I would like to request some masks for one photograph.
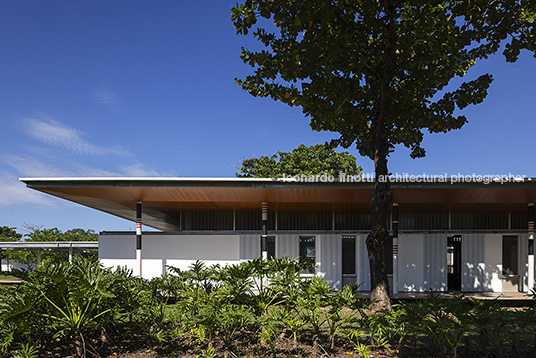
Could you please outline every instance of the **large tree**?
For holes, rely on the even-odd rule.
[[[237,177],[251,177],[280,178],[286,176],[299,176],[304,175],[309,176],[326,175],[335,178],[339,178],[342,173],[348,176],[357,176],[361,174],[362,168],[358,167],[356,157],[347,152],[337,152],[332,148],[324,144],[318,144],[307,147],[303,143],[290,152],[285,152],[279,151],[275,154],[271,156],[264,155],[257,158],[250,158],[242,160],[239,170],[236,174]]]
[[[355,145],[360,154],[374,160],[376,184],[371,196],[372,214],[372,229],[366,240],[370,263],[372,298],[377,300],[376,308],[389,308],[388,283],[382,251],[387,236],[388,211],[392,198],[388,177],[387,157],[397,144],[410,148],[412,158],[424,157],[425,151],[421,145],[424,131],[443,132],[461,128],[467,121],[457,110],[482,102],[492,81],[491,74],[483,74],[448,92],[443,89],[456,76],[463,77],[477,61],[497,52],[503,46],[506,61],[514,62],[522,49],[536,50],[535,0],[460,0],[456,1],[350,0],[248,0],[232,9],[232,17],[237,33],[246,35],[253,29],[253,36],[267,48],[262,51],[250,51],[243,48],[240,57],[246,63],[255,68],[254,74],[235,81],[253,96],[270,97],[292,106],[301,106],[303,113],[309,118],[312,130],[336,132],[341,136],[331,142],[346,148]],[[255,24],[260,18],[270,19],[263,28]]]

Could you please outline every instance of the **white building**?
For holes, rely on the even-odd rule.
[[[169,265],[185,269],[198,259],[210,264],[231,264],[261,256],[262,208],[266,207],[267,251],[269,256],[291,255],[313,261],[318,267],[313,271],[337,288],[344,284],[364,282],[360,289],[369,290],[369,269],[365,239],[370,229],[370,196],[374,183],[366,181],[272,179],[216,178],[23,178],[23,182],[30,188],[136,222],[138,216],[138,232],[101,232],[99,238],[99,257],[106,266],[125,265],[148,278],[161,275]],[[435,182],[399,180],[390,184],[394,197],[389,226],[398,237],[388,243],[386,250],[387,268],[392,288],[399,292],[423,291],[427,290],[479,292],[529,291],[534,285],[533,225],[536,196],[536,179],[492,181],[473,180]],[[142,224],[162,231],[142,232]]]

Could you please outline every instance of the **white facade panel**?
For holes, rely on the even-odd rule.
[[[485,234],[485,254],[486,276],[489,283],[489,290],[493,292],[502,292],[502,234]]]
[[[424,265],[423,280],[424,278],[423,286],[424,290],[447,291],[447,235],[440,233],[436,233],[432,234],[424,234],[423,249],[423,261]]]
[[[318,275],[326,281],[330,283],[331,286],[338,289],[342,288],[342,240],[340,234],[324,234],[316,238],[320,240],[320,245],[317,242],[317,247],[320,246],[320,250],[317,260],[319,265],[318,272],[317,270]]]
[[[486,241],[489,240],[493,243],[494,239],[493,234],[475,233],[473,234],[462,234],[462,241],[461,255],[462,261],[462,291],[467,292],[487,292],[492,291],[492,282],[493,270],[490,265],[489,269],[486,266]],[[499,248],[498,252],[502,252]]]
[[[356,255],[357,277],[357,285],[362,284],[359,288],[360,291],[368,291],[371,289],[370,280],[370,266],[368,256],[368,251],[366,247],[366,241],[367,235],[363,234],[356,236]]]
[[[529,292],[528,285],[528,233],[524,234],[518,235],[519,239],[519,263],[520,285],[520,292]]]
[[[424,234],[399,234],[399,291],[411,292],[418,291],[424,291],[429,288],[424,287],[424,260],[423,256],[424,250]]]
[[[250,235],[240,235],[240,261],[245,261],[254,259],[260,256],[261,246],[260,238],[260,234],[252,234]]]
[[[282,257],[286,255],[293,257],[299,257],[299,236],[296,234],[287,234],[283,235],[276,235],[276,257]]]

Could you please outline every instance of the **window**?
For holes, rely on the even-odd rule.
[[[518,275],[518,236],[503,236],[502,264],[503,264],[502,274],[505,276],[511,276]]]
[[[308,262],[315,266],[316,262],[316,252],[315,237],[314,236],[310,237],[300,237],[299,242],[300,256],[300,260]],[[302,273],[309,274],[314,274],[314,268],[310,268],[303,271]]]
[[[276,257],[275,256],[275,237],[271,236],[268,236],[266,240],[267,248],[267,257],[268,259]],[[261,253],[261,258],[262,256],[262,236],[261,239],[261,249],[260,247]]]
[[[385,240],[384,249],[384,257],[386,268],[386,273],[389,274],[393,274],[393,238],[394,237],[390,236]]]
[[[342,274],[356,274],[356,237],[352,235],[342,235]]]

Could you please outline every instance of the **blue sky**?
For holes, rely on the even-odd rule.
[[[20,233],[24,224],[65,229],[77,227],[98,230],[135,230],[133,223],[32,191],[17,180],[21,177],[123,176],[233,177],[236,169],[232,166],[243,158],[291,150],[299,144],[323,143],[337,135],[311,131],[300,110],[268,99],[253,98],[234,84],[234,78],[247,76],[252,70],[238,58],[241,46],[253,49],[261,48],[251,37],[237,36],[230,20],[230,10],[237,0],[189,1],[10,1],[0,2],[0,118],[2,138],[0,142],[0,226],[17,227]],[[468,75],[468,79],[489,71],[495,78],[485,103],[463,111],[470,122],[460,130],[444,134],[426,135],[424,143],[428,155],[425,159],[411,160],[406,148],[400,148],[390,157],[389,168],[393,173],[428,174],[536,175],[535,154],[536,114],[536,59],[525,52],[516,64],[507,64],[500,55],[474,65]],[[372,161],[357,157],[366,174],[373,171]],[[357,155],[355,148],[348,148],[351,153]]]

